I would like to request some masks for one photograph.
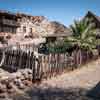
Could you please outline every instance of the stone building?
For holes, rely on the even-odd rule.
[[[44,17],[42,16],[33,16],[24,14],[20,13],[22,14],[18,13],[17,12],[17,16],[19,16],[18,22],[20,22],[20,27],[18,27],[16,31],[17,31],[17,34],[21,35],[21,34],[26,37],[30,37],[33,38],[37,36],[39,34],[36,34],[36,26],[38,25],[35,25],[42,22],[40,21],[44,20]]]
[[[23,39],[25,43],[25,38],[32,38],[32,39],[37,37],[39,36],[37,32],[36,34],[36,26],[38,26],[34,24],[41,23],[41,21],[45,18],[42,16],[33,16],[25,14],[20,13],[16,13],[16,14],[6,11],[0,11],[0,42],[5,43],[1,41],[4,41],[2,40],[6,41],[5,40],[8,41],[8,43],[19,42],[21,41],[21,43]],[[10,41],[11,39],[11,42]]]
[[[14,14],[10,13],[11,12],[0,11],[0,32],[9,33],[16,33],[16,30],[19,26],[20,28],[20,25],[17,19],[20,18]]]
[[[20,13],[13,13],[6,11],[0,11],[0,40],[2,39],[3,41],[3,39],[7,41],[8,45],[11,44],[16,43],[14,44],[19,43],[19,44],[21,43],[26,44],[24,43],[29,43],[29,42],[33,43],[33,42],[37,44],[45,41],[46,40],[51,40],[49,41],[53,40],[51,39],[56,40],[56,38],[61,38],[61,37],[63,38],[70,35],[71,31],[67,27],[62,24],[58,23],[60,22],[53,21],[55,22],[50,21],[46,18],[43,16],[34,16],[26,14]]]
[[[14,33],[18,34],[19,33],[24,34],[33,33],[35,31],[34,28],[35,23],[41,23],[41,21],[45,18],[42,16],[33,16],[25,14],[20,13],[16,13],[16,14],[10,12],[4,11],[0,11],[0,32],[11,33],[16,34]]]

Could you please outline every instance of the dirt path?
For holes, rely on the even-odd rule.
[[[51,86],[54,86],[62,88],[76,87],[87,88],[85,89],[90,88],[91,88],[95,86],[100,80],[100,59],[95,62],[93,62],[85,66],[83,66],[83,68],[75,70],[75,71],[69,73],[63,74],[62,75],[57,77],[58,78],[52,78],[51,80],[45,81],[44,80],[43,84],[47,84]]]
[[[100,83],[100,59],[98,60],[87,65],[86,65],[80,69],[75,70],[75,71],[64,74],[55,78],[50,79],[42,82],[41,84],[37,86],[33,86],[31,90],[27,91],[26,94],[18,96],[17,97],[16,99],[14,97],[14,100],[94,100],[91,97],[91,99],[86,97],[85,95],[87,90],[90,89],[92,89],[99,81]]]

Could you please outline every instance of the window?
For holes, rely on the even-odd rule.
[[[23,32],[26,33],[26,27],[24,25],[23,30]]]
[[[2,27],[0,25],[0,33],[2,31]]]
[[[12,33],[16,33],[16,28],[12,28]]]
[[[30,33],[32,33],[32,28],[30,28]]]

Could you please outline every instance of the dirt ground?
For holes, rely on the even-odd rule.
[[[99,60],[90,63],[86,65],[79,69],[72,71],[74,72],[65,73],[60,76],[58,76],[54,78],[46,80],[45,80],[39,85],[35,85],[29,90],[25,93],[20,95],[15,96],[13,99],[14,100],[100,100],[100,99],[92,98],[86,96],[88,91],[92,89],[97,85],[100,81],[100,59],[97,59]]]

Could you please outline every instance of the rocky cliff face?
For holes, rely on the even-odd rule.
[[[36,33],[42,35],[40,36],[47,34],[47,35],[50,34],[59,34],[57,33],[64,34],[62,33],[70,35],[71,34],[71,30],[64,25],[59,22],[55,21],[50,21],[45,18],[45,19],[40,22],[42,23],[37,23],[36,21],[35,26],[35,30],[38,32]]]

